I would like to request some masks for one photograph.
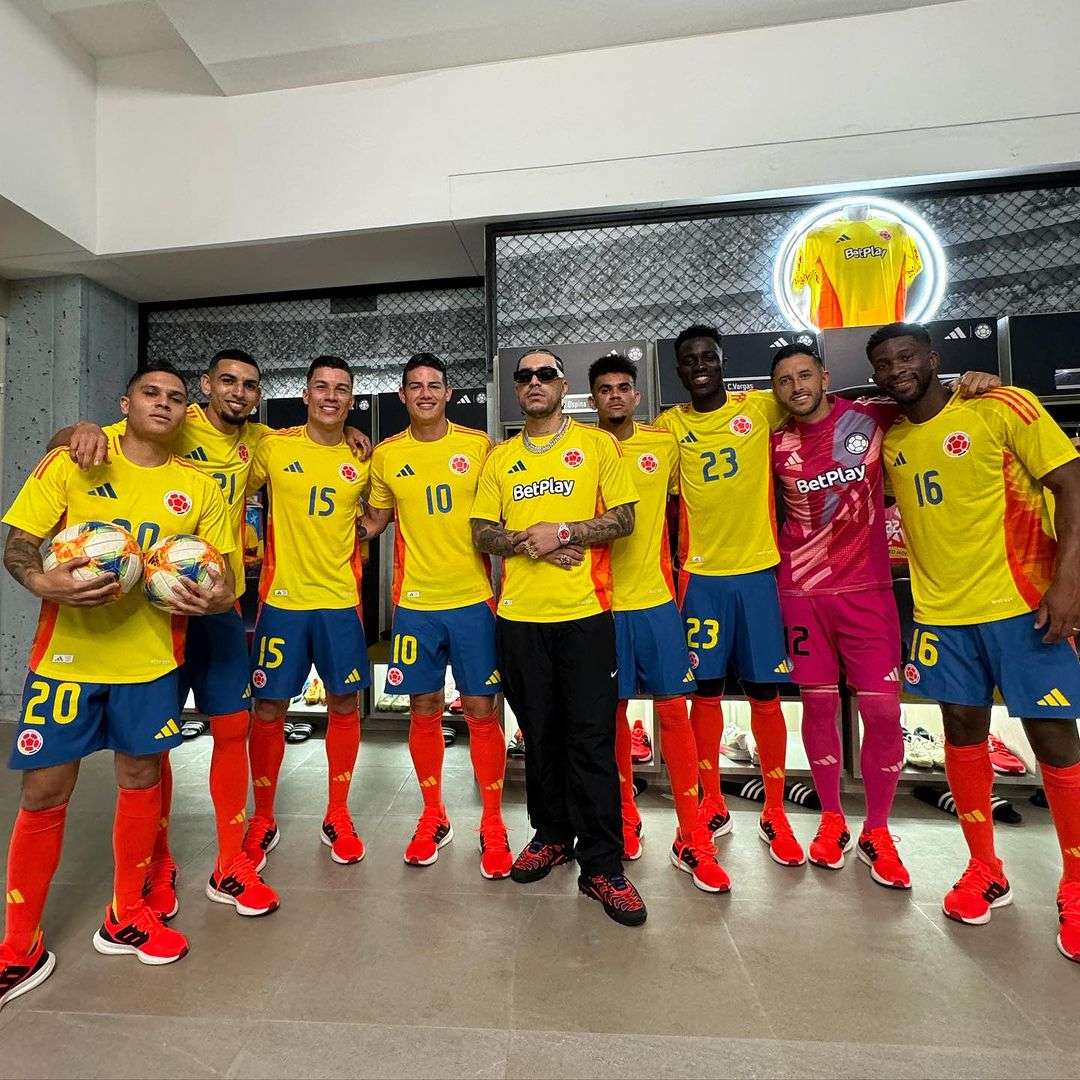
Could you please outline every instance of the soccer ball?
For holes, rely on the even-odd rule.
[[[142,552],[134,537],[124,528],[115,524],[98,521],[89,521],[65,528],[53,537],[43,560],[43,569],[48,572],[61,563],[78,558],[89,558],[90,563],[73,571],[73,576],[78,580],[87,581],[108,573],[115,574],[122,593],[127,593],[139,580],[143,572]]]
[[[162,539],[149,550],[145,557],[145,571],[144,590],[151,603],[161,608],[168,609],[174,586],[178,586],[181,576],[193,582],[206,593],[211,590],[213,583],[210,567],[215,567],[222,576],[225,571],[224,559],[214,547],[199,537],[191,534],[176,534]]]

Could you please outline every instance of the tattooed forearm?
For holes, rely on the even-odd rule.
[[[593,546],[602,545],[626,536],[632,532],[635,519],[635,508],[633,504],[622,504],[593,519],[570,523],[571,543],[582,546]]]
[[[470,519],[473,545],[480,551],[492,555],[507,557],[514,555],[518,533],[506,529],[497,523],[481,519]]]
[[[4,554],[4,564],[9,573],[25,588],[30,589],[28,581],[32,575],[43,571],[40,547],[41,540],[20,529],[12,528],[8,534]]]

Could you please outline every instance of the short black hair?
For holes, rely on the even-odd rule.
[[[689,340],[700,338],[708,338],[714,341],[718,348],[722,348],[722,337],[720,333],[715,327],[703,324],[694,324],[683,330],[675,340],[674,349],[676,357],[682,344]]]
[[[594,386],[597,379],[602,375],[615,374],[623,374],[628,375],[636,386],[638,370],[636,363],[624,354],[614,351],[601,357],[592,363],[588,370],[588,378],[590,389]]]
[[[774,355],[771,362],[770,374],[774,373],[779,363],[793,356],[800,355],[806,355],[816,362],[820,368],[824,368],[824,362],[812,346],[796,342],[779,348]]]
[[[869,360],[873,351],[880,345],[889,340],[902,337],[911,337],[926,347],[932,347],[932,340],[927,329],[922,323],[895,322],[883,326],[872,333],[866,344],[866,355]]]
[[[435,354],[428,352],[422,352],[412,355],[404,366],[402,374],[402,386],[406,386],[408,373],[413,370],[420,367],[427,367],[438,371],[442,374],[444,385],[448,384],[447,373],[447,367],[444,361]]]
[[[515,369],[519,367],[522,360],[529,356],[538,354],[550,356],[555,362],[556,367],[558,368],[561,376],[563,375],[563,362],[561,358],[549,348],[541,346],[527,349],[518,359]]]
[[[183,376],[169,361],[159,360],[149,362],[145,365],[138,368],[130,377],[126,385],[125,396],[129,396],[137,383],[147,374],[158,373],[165,373],[176,377],[184,386],[186,394],[187,387]]]
[[[211,374],[221,361],[234,361],[243,363],[254,368],[261,380],[261,369],[252,355],[242,349],[234,348],[226,348],[215,353],[212,357],[207,368],[207,374]]]
[[[329,355],[324,355],[314,358],[310,364],[306,376],[306,382],[310,382],[316,370],[320,368],[328,368],[345,372],[349,377],[351,384],[353,380],[353,372],[349,365],[340,357]]]

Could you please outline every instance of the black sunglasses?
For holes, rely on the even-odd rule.
[[[542,383],[550,383],[563,376],[553,365],[530,369],[518,369],[513,372],[513,380],[520,385],[526,385],[530,383],[534,376]]]

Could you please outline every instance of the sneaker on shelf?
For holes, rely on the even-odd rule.
[[[302,691],[305,705],[313,706],[319,704],[326,699],[324,696],[325,692],[321,678],[316,675],[309,678]]]
[[[1058,888],[1057,901],[1060,928],[1057,938],[1057,947],[1063,956],[1075,962],[1080,962],[1080,882],[1065,882]]]
[[[896,840],[887,827],[882,826],[869,830],[863,830],[858,840],[858,858],[868,866],[871,878],[878,884],[888,888],[903,890],[911,888],[910,874],[902,861],[896,848]]]
[[[1003,741],[992,734],[987,737],[990,762],[994,772],[1003,775],[1023,775],[1027,773],[1027,768],[1023,760],[1009,749]]]
[[[766,810],[759,819],[759,837],[767,844],[771,858],[780,865],[793,867],[803,865],[806,861],[805,853],[795,837],[787,816],[783,809]]]
[[[174,962],[184,957],[190,950],[185,936],[175,930],[165,926],[145,902],[139,904],[121,920],[116,917],[111,906],[107,907],[103,924],[93,936],[93,945],[96,951],[104,955],[119,955],[134,954],[142,963],[150,965],[162,965]]]
[[[732,832],[733,826],[733,820],[723,797],[705,796],[699,805],[698,812],[698,824],[707,827],[714,839]]]
[[[581,875],[578,879],[578,888],[581,893],[600,902],[608,916],[619,924],[626,926],[640,926],[646,921],[647,911],[638,891],[626,877],[621,874],[598,874],[589,876]]]
[[[460,715],[464,714],[464,707],[461,696],[458,693],[448,705],[447,709],[451,714]]]
[[[365,857],[365,846],[356,831],[347,806],[339,806],[330,811],[323,822],[320,834],[321,842],[330,847],[332,861],[342,865],[358,864]]]
[[[1014,898],[1000,862],[994,867],[976,859],[971,859],[961,877],[944,897],[943,904],[944,914],[951,919],[971,925],[981,925],[990,921],[992,909],[1011,904]]]
[[[523,736],[519,728],[517,729],[507,748],[507,756],[513,758],[521,758],[525,756],[525,745]]]
[[[404,863],[413,866],[428,866],[434,864],[438,858],[439,850],[453,840],[453,829],[444,809],[439,807],[426,807],[419,817],[414,834],[404,852]]]
[[[256,870],[248,855],[242,850],[230,863],[225,871],[216,870],[210,875],[206,888],[206,896],[213,902],[233,905],[238,915],[252,917],[266,916],[279,908],[279,898],[275,890],[266,884]]]
[[[929,737],[931,742],[931,752],[934,768],[944,770],[945,766],[945,738],[943,733],[929,733]]]
[[[905,763],[912,767],[922,769],[932,769],[934,765],[934,754],[932,741],[924,728],[916,728],[913,732],[904,728]]]
[[[0,1010],[7,1003],[39,986],[50,976],[55,967],[55,955],[45,950],[43,934],[39,931],[29,952],[24,955],[17,954],[9,945],[0,944]]]
[[[760,758],[757,749],[756,740],[752,732],[746,732],[746,744],[747,750],[750,756],[750,760],[751,764],[756,766],[760,765]]]
[[[623,828],[623,860],[635,861],[641,858],[643,847],[641,840],[643,836],[643,826],[640,819],[634,824],[628,826],[624,821]]]
[[[571,861],[574,857],[572,851],[564,844],[542,842],[535,836],[517,856],[511,868],[510,875],[511,879],[518,883],[531,883],[546,877],[555,867]]]
[[[634,764],[639,765],[650,764],[653,759],[653,753],[651,741],[641,719],[636,719],[631,729],[631,759]]]
[[[406,694],[395,694],[390,696],[388,707],[389,711],[398,712],[408,712],[410,709],[410,697]]]
[[[179,905],[176,889],[177,865],[171,856],[152,861],[147,873],[143,891],[143,898],[148,905],[163,921],[167,921],[177,914]]]
[[[751,757],[746,741],[747,733],[735,727],[730,727],[724,731],[720,751],[732,761],[743,763],[750,763]]]
[[[280,843],[280,831],[272,819],[256,814],[249,819],[242,846],[243,850],[248,856],[257,872],[261,872],[266,864],[268,854]]]
[[[486,880],[501,880],[509,877],[514,861],[513,854],[509,846],[507,829],[501,819],[495,818],[489,821],[482,819],[480,827],[480,873]]]
[[[730,891],[731,883],[728,875],[718,862],[710,833],[706,828],[699,826],[690,841],[685,841],[677,834],[670,853],[671,862],[678,869],[691,875],[692,881],[696,888],[709,893],[725,893]]]
[[[846,854],[854,848],[855,841],[842,814],[835,812],[827,811],[822,814],[817,832],[809,848],[809,861],[819,867],[836,870],[843,868],[846,860]]]

